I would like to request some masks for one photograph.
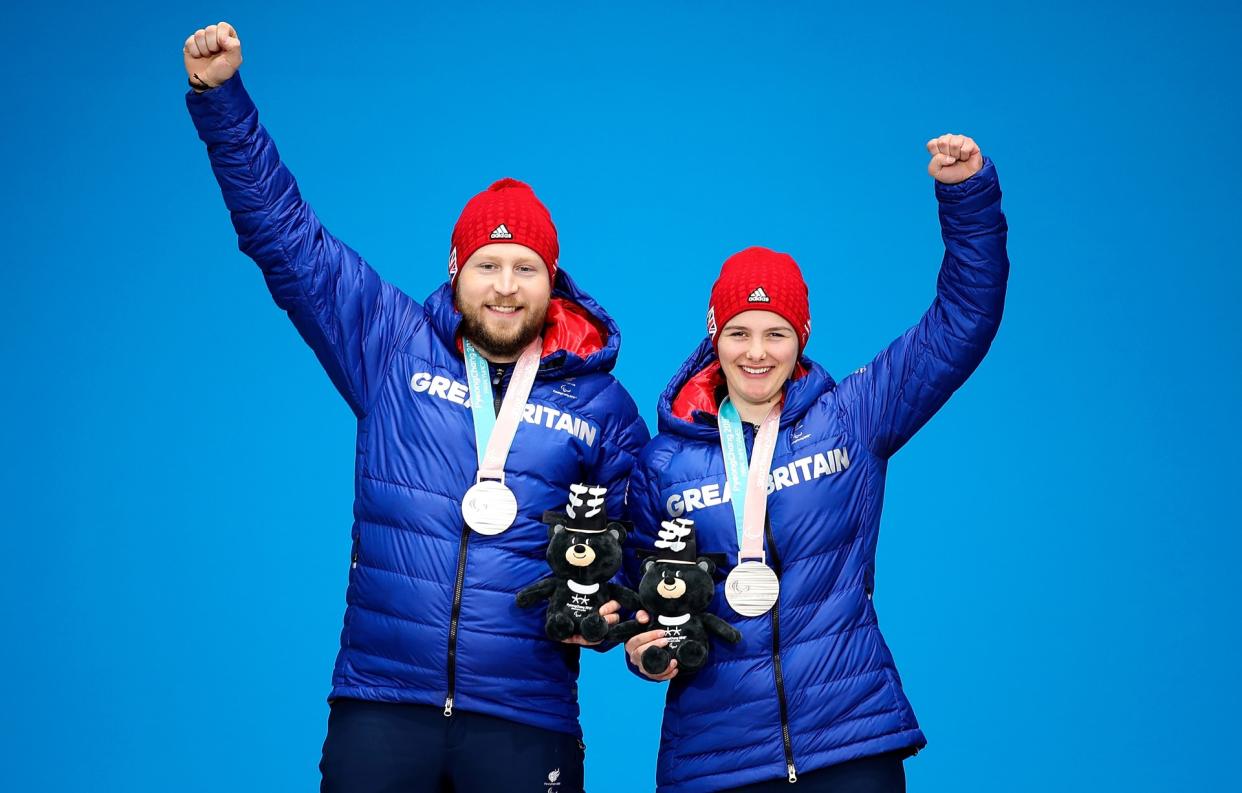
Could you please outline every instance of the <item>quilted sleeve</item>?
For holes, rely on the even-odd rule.
[[[627,505],[629,517],[634,526],[634,532],[627,540],[624,550],[621,583],[637,592],[642,577],[641,560],[637,554],[639,548],[653,548],[660,523],[665,516],[659,505],[659,472],[654,466],[651,447],[639,457],[631,473],[627,490]],[[622,654],[628,670],[645,681],[654,682],[644,675],[631,663],[623,649]]]
[[[239,248],[258,264],[276,304],[286,311],[356,415],[365,416],[386,370],[399,337],[421,323],[422,307],[381,278],[359,255],[330,234],[301,196],[291,171],[282,163],[273,140],[259,122],[257,111],[238,74],[220,86],[202,93],[187,92],[186,103],[201,140],[206,144],[211,164],[239,238]]]
[[[886,459],[900,449],[935,413],[979,365],[996,334],[1001,319],[1009,269],[1006,247],[1007,225],[1001,206],[1001,192],[994,164],[987,158],[982,169],[964,182],[954,185],[936,184],[942,233],[946,249],[939,274],[936,297],[920,321],[882,351],[868,366],[843,381],[838,391],[839,405],[861,439],[873,453]]]
[[[628,520],[625,499],[626,486],[636,459],[649,439],[649,431],[633,400],[623,387],[615,380],[592,402],[593,413],[600,416],[602,428],[589,475],[589,481],[600,484],[609,490],[606,497],[608,515],[616,519]]]
[[[659,490],[658,471],[653,470],[650,454],[643,454],[633,468],[626,491],[626,503],[629,519],[633,524],[634,529],[625,545],[623,557],[622,582],[636,592],[641,578],[641,561],[636,554],[639,548],[649,549],[654,547],[660,524],[665,516],[659,504]]]

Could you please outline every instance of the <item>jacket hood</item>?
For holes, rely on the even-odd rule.
[[[660,432],[667,432],[691,438],[715,442],[719,438],[716,390],[724,381],[718,358],[710,338],[704,338],[693,353],[681,366],[661,395],[658,406],[658,428]],[[800,421],[811,405],[826,392],[835,389],[837,383],[823,368],[805,356],[801,356],[793,378],[785,384],[785,397],[781,418],[781,427],[785,428]]]
[[[558,269],[543,333],[544,345],[538,379],[557,379],[596,372],[609,372],[615,365],[620,345],[620,331],[615,322],[592,297],[580,289],[563,267]],[[453,287],[446,282],[424,300],[424,308],[436,333],[445,345],[461,352],[459,335],[461,316],[454,306]]]

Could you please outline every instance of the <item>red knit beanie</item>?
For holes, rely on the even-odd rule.
[[[464,262],[482,246],[493,243],[513,243],[522,245],[536,252],[547,266],[550,280],[554,282],[559,254],[557,233],[549,212],[526,183],[504,177],[467,202],[454,228],[451,240],[452,247],[448,264],[450,282],[455,285],[459,264]]]
[[[707,319],[707,329],[714,345],[718,345],[718,328],[724,328],[732,318],[746,310],[764,310],[774,312],[789,322],[799,336],[800,350],[804,349],[810,334],[810,318],[808,289],[797,264],[791,256],[760,247],[752,247],[735,254],[726,260],[712,289]]]

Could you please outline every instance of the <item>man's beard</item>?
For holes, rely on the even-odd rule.
[[[454,298],[455,307],[462,316],[461,331],[462,335],[469,340],[487,357],[515,358],[542,332],[546,319],[547,307],[537,314],[528,305],[523,308],[529,315],[527,319],[513,331],[502,335],[492,332],[487,326],[481,312],[488,310],[484,307],[475,310],[468,309],[461,304],[459,297],[455,293]]]

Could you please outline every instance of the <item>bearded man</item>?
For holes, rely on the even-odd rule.
[[[333,674],[328,729],[321,764],[324,791],[492,791],[523,786],[569,793],[582,790],[583,757],[576,691],[580,635],[557,643],[546,638],[542,610],[517,608],[514,593],[546,574],[544,511],[564,504],[571,484],[586,482],[605,487],[608,514],[622,516],[625,479],[649,434],[631,398],[611,374],[621,340],[616,324],[558,265],[557,231],[547,210],[526,184],[502,178],[468,202],[452,233],[447,282],[420,304],[381,278],[361,257],[330,234],[300,195],[240,80],[241,43],[234,28],[223,22],[197,31],[183,43],[190,114],[205,145],[244,252],[258,263],[277,305],[285,310],[357,417],[353,543],[341,646]],[[615,602],[605,607],[610,622],[617,621]]]

